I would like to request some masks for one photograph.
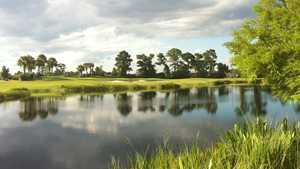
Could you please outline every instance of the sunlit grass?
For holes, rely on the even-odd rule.
[[[68,78],[60,76],[54,76],[50,77],[46,77],[42,80],[30,81],[0,81],[0,96],[10,93],[16,89],[20,89],[20,88],[28,90],[32,96],[38,95],[39,96],[46,96],[63,95],[75,93],[81,93],[102,92],[100,93],[109,92],[136,91],[149,90],[165,90],[181,88],[199,87],[204,86],[216,85],[225,84],[248,83],[247,79],[217,79],[201,78],[179,79],[168,79],[146,78]]]
[[[254,123],[249,123],[243,126],[237,125],[232,129],[215,145],[207,150],[202,151],[196,146],[191,146],[190,148],[186,148],[179,153],[175,153],[171,150],[161,147],[152,155],[150,157],[144,154],[137,154],[129,159],[129,167],[123,167],[123,168],[134,169],[300,169],[300,123],[289,126],[286,119],[275,127],[274,127],[262,120],[258,120]],[[122,168],[116,160],[113,160],[112,165],[112,169],[118,169]]]

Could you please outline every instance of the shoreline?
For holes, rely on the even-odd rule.
[[[0,102],[22,99],[29,97],[33,97],[40,96],[38,97],[55,96],[65,96],[77,94],[88,94],[95,93],[99,94],[112,93],[126,92],[149,91],[161,91],[181,89],[188,88],[207,87],[211,86],[228,85],[246,85],[261,84],[262,80],[260,78],[254,82],[249,81],[248,79],[238,78],[213,79],[199,78],[177,79],[149,79],[143,78],[139,79],[123,78],[65,78],[57,80],[54,77],[54,80],[21,81],[0,81]]]

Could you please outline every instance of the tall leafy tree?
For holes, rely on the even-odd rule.
[[[204,59],[204,62],[206,66],[207,72],[210,74],[214,72],[216,64],[217,55],[215,50],[214,49],[210,49],[206,51],[202,54]]]
[[[27,63],[26,56],[21,56],[18,60],[17,62],[18,66],[22,67],[23,69],[23,73],[25,74],[26,73]]]
[[[174,73],[173,71],[173,78],[185,78],[190,76],[190,70],[188,64],[187,64],[183,61],[181,60],[178,62],[177,69]]]
[[[192,65],[193,68],[197,74],[197,76],[201,76],[206,74],[207,70],[206,71],[207,67],[206,64],[204,60],[204,56],[200,53],[195,53],[194,55],[195,59]]]
[[[58,63],[56,59],[52,57],[48,59],[47,62],[48,71],[52,73],[53,73],[54,66],[55,67],[56,67]]]
[[[147,56],[144,54],[140,54],[142,55],[137,55],[137,63],[138,71],[137,69],[138,74],[144,77],[154,77],[156,73],[155,66],[152,61],[153,61],[154,56],[156,55],[152,54],[149,54],[151,55]]]
[[[28,55],[24,56],[22,56],[18,59],[17,64],[21,67],[23,68],[23,72],[25,75],[27,69],[29,71],[27,72],[32,72],[33,69],[35,69],[35,60],[32,56]]]
[[[218,63],[217,66],[218,75],[221,77],[225,77],[227,75],[225,74],[229,72],[229,68],[226,64],[220,63]]]
[[[163,72],[165,77],[170,77],[170,69],[167,63],[167,59],[164,55],[163,53],[159,53],[157,56],[157,60],[156,64],[159,66],[163,66]]]
[[[47,58],[44,54],[40,54],[37,58],[36,60],[36,64],[38,71],[37,69],[38,73],[42,73],[43,72],[45,67],[47,63]]]
[[[179,60],[182,54],[182,51],[180,49],[174,48],[172,49],[171,49],[167,52],[166,56],[168,57],[170,63],[171,63],[170,67],[171,66],[173,73],[177,71],[179,64]]]
[[[94,71],[94,65],[95,67],[94,63],[84,63],[83,66],[85,68],[86,74],[92,75]]]
[[[36,68],[35,62],[36,64],[35,58],[29,55],[26,57],[26,59],[28,72],[32,73],[31,72]]]
[[[104,71],[102,66],[97,66],[95,69],[95,74],[99,76],[103,76],[105,73],[105,71]]]
[[[58,63],[56,67],[56,73],[59,74],[64,74],[65,73],[66,65],[62,63]]]
[[[8,80],[10,75],[9,72],[9,68],[8,68],[4,66],[3,66],[1,71],[0,74],[1,79],[6,80]]]
[[[189,69],[191,69],[193,65],[193,64],[195,61],[195,57],[192,53],[188,52],[184,53],[183,53],[181,57],[182,59],[185,63]]]
[[[233,40],[224,45],[232,52],[232,64],[237,67],[243,76],[251,78],[263,77],[278,90],[280,94],[288,96],[298,94],[300,93],[300,47],[299,43],[300,35],[300,0],[260,0],[258,4],[253,8],[256,14],[255,18],[244,22],[242,26],[237,30],[235,31]]]
[[[80,76],[82,76],[85,69],[86,68],[82,65],[79,65],[77,68],[78,73],[79,71]]]
[[[131,67],[131,63],[133,60],[131,58],[130,54],[126,51],[121,51],[117,56],[115,59],[116,63],[115,64],[115,70],[118,76],[123,77],[127,76],[129,71],[133,70],[132,69]]]

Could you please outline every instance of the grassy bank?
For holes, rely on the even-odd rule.
[[[153,156],[147,158],[143,155],[138,154],[130,160],[128,169],[300,169],[300,123],[289,126],[285,120],[276,126],[278,127],[272,127],[267,123],[259,119],[256,123],[250,123],[242,127],[237,125],[224,136],[221,141],[211,148],[205,151],[201,151],[197,146],[187,148],[180,153],[176,154],[170,150],[166,150],[166,148],[159,148]],[[112,168],[117,169],[121,168],[117,162],[113,160]]]
[[[131,91],[154,90],[168,90],[172,89],[185,88],[206,86],[228,84],[248,84],[248,81],[245,79],[204,79],[200,78],[180,79],[157,79],[153,78],[149,79],[137,78],[132,79],[126,78],[76,78],[54,77],[47,77],[42,80],[32,81],[0,81],[0,101],[6,100],[10,100],[18,98],[29,96],[58,96],[70,94],[87,93],[99,93],[114,92]]]

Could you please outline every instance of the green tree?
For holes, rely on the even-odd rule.
[[[174,72],[173,73],[173,78],[185,78],[190,76],[190,72],[189,65],[185,63],[186,62],[180,60],[178,63],[177,68],[178,69]]]
[[[207,67],[205,63],[203,55],[200,53],[195,53],[194,55],[195,59],[192,65],[193,68],[199,77],[205,75],[206,75],[207,71],[207,69],[206,71]]]
[[[155,66],[152,61],[153,61],[154,56],[156,55],[152,54],[149,54],[151,55],[147,56],[144,54],[140,54],[142,55],[137,55],[137,63],[138,71],[137,69],[138,74],[144,77],[154,77],[156,73]]]
[[[182,54],[182,51],[180,49],[174,48],[172,49],[170,49],[167,53],[166,55],[171,63],[171,65],[170,65],[173,72],[174,74],[177,70],[179,65],[179,60]]]
[[[185,63],[190,70],[193,66],[194,61],[195,63],[195,56],[189,52],[187,52],[183,54],[182,55],[181,57],[182,59]]]
[[[210,76],[215,70],[217,55],[215,50],[214,49],[210,49],[206,51],[202,54],[204,59],[204,63],[207,71]]]
[[[229,68],[226,64],[220,63],[217,64],[218,76],[220,77],[224,77],[227,75],[225,74],[229,72]]]
[[[133,61],[131,58],[130,54],[126,51],[121,51],[117,56],[115,59],[116,63],[115,64],[115,69],[117,76],[124,77],[126,77],[128,74],[127,73],[132,70],[131,66],[131,62]]]
[[[4,66],[3,65],[0,75],[1,79],[6,80],[8,80],[10,75],[9,72],[9,68],[8,68]]]
[[[56,74],[64,74],[65,73],[66,65],[62,63],[58,63],[56,67]]]
[[[255,18],[244,22],[242,26],[237,30],[235,31],[233,40],[224,45],[232,52],[232,64],[241,72],[242,76],[253,78],[264,77],[274,88],[279,89],[281,95],[294,95],[299,92],[300,86],[300,47],[299,43],[300,35],[300,0],[260,0],[258,4],[253,8],[256,14]]]
[[[79,65],[77,68],[77,70],[81,77],[82,77],[83,73],[85,69],[86,68],[82,65]]]
[[[37,63],[35,63],[37,67],[38,71],[37,69],[38,73],[42,74],[42,72],[43,72],[45,67],[47,63],[47,57],[43,54],[41,54],[37,57],[36,62]]]
[[[30,74],[34,68],[35,70],[35,60],[32,56],[28,55],[24,56],[22,56],[18,59],[17,64],[21,67],[23,68],[23,73],[25,74],[27,69]]]
[[[104,71],[102,66],[97,66],[95,69],[95,74],[99,76],[104,76],[105,72],[106,71]]]
[[[18,66],[22,67],[23,69],[23,73],[25,74],[26,73],[27,63],[26,56],[21,56],[18,60],[17,62]]]
[[[157,56],[157,60],[156,64],[159,66],[163,66],[163,71],[165,78],[171,77],[170,76],[170,69],[167,63],[167,59],[164,55],[163,53],[159,53]]]
[[[83,66],[85,69],[87,75],[92,75],[94,71],[94,66],[96,66],[92,63],[84,63]]]
[[[48,59],[47,62],[48,71],[51,73],[53,73],[53,68],[57,66],[58,63],[56,59],[52,57]]]
[[[112,76],[114,77],[118,76],[118,72],[116,68],[114,67],[112,70]]]

